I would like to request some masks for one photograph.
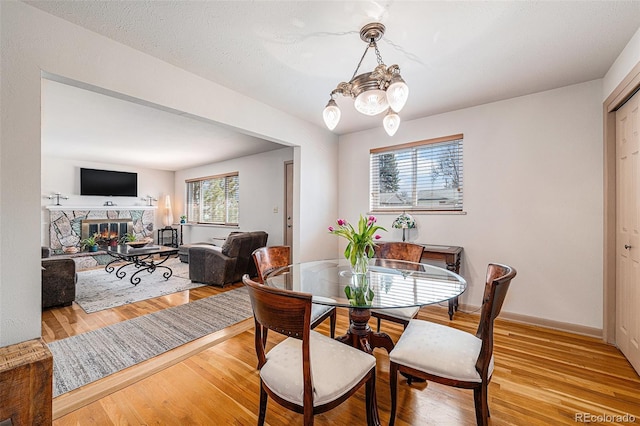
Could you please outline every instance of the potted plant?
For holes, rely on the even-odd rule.
[[[149,243],[149,239],[148,238],[138,239],[136,235],[133,233],[127,233],[122,236],[121,241],[120,239],[121,244],[124,244],[128,245],[133,248],[139,248],[143,247]]]
[[[133,242],[137,240],[137,238],[135,234],[133,233],[126,233],[121,237],[120,242],[121,244],[125,244],[129,242]]]
[[[96,252],[98,249],[98,241],[100,237],[100,235],[96,233],[91,236],[81,240],[82,248],[84,250],[86,246],[90,252]]]
[[[185,224],[187,221],[187,216],[185,215],[181,215],[180,218],[180,222],[181,224]]]

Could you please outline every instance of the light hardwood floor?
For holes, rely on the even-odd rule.
[[[640,379],[617,349],[596,339],[497,319],[495,331],[495,371],[489,389],[490,422],[494,425],[576,425],[576,416],[635,416],[635,423],[640,424]],[[165,356],[165,361],[175,356],[182,361],[162,364],[151,360],[159,372],[147,366],[147,373],[138,375],[134,367],[119,373],[106,385],[95,384],[99,389],[97,400],[56,419],[53,425],[251,425],[257,422],[259,384],[254,347],[253,321],[248,320],[233,332],[213,338],[207,344],[212,346],[193,355],[175,350]],[[87,315],[77,305],[43,312],[43,339],[49,342],[239,287],[238,283],[223,290],[211,287],[200,288]],[[475,425],[472,392],[429,383],[408,385],[401,379],[398,397],[399,404],[398,425]],[[316,416],[316,424],[364,424],[364,390],[360,390],[346,403],[327,413]],[[422,308],[419,318],[474,332],[479,317],[475,314],[457,313],[453,321],[449,321],[444,306]],[[388,361],[386,352],[377,349],[375,353],[378,365],[377,395],[381,421],[387,425],[390,411]],[[269,400],[266,421],[269,425],[301,424],[302,417]],[[383,329],[396,341],[402,329],[397,325],[383,321]],[[347,311],[339,309],[337,332],[343,332],[348,325]],[[613,417],[597,424],[624,424],[625,419]],[[273,333],[269,334],[270,345],[282,340]],[[111,392],[110,388],[115,382],[124,384],[122,389]],[[328,321],[316,330],[328,335]],[[56,404],[64,399],[65,395],[54,399],[54,416]]]

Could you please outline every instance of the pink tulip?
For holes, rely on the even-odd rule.
[[[368,220],[372,223],[375,223],[376,221],[376,217],[374,216],[369,216]]]
[[[335,229],[331,226],[328,227],[329,232],[333,232],[334,230]]]
[[[376,240],[380,239],[381,238],[382,238],[380,235],[376,234],[375,237]]]
[[[337,222],[338,225],[341,226],[346,225],[347,222],[346,221],[342,219],[338,219]]]

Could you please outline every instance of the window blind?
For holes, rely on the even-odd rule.
[[[190,222],[219,224],[230,225],[237,225],[239,221],[239,177],[238,173],[232,173],[223,175],[200,178],[186,181],[187,189],[187,217]]]
[[[377,212],[392,211],[461,211],[463,204],[463,134],[441,138],[370,150],[370,209]]]

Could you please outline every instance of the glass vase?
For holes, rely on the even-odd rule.
[[[351,270],[354,275],[362,274],[366,274],[368,270],[369,259],[364,250],[356,254],[355,259],[355,263],[351,263]]]
[[[358,307],[370,306],[374,297],[374,293],[370,287],[369,277],[365,273],[352,274],[350,284],[344,289],[351,306]]]

